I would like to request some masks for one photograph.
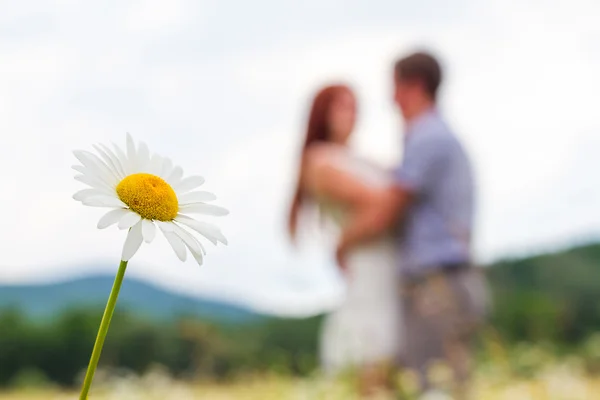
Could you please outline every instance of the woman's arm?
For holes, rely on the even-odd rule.
[[[410,194],[395,185],[383,188],[374,188],[366,184],[352,174],[336,166],[332,159],[337,155],[331,152],[335,150],[323,145],[306,154],[305,165],[303,180],[306,189],[315,195],[323,196],[347,206],[350,213],[348,222],[343,230],[338,249],[338,257],[342,258],[346,251],[357,244],[378,236],[394,226],[403,214],[410,199]]]
[[[304,157],[303,168],[301,176],[301,181],[303,188],[314,196],[319,197],[324,197],[347,206],[350,208],[355,208],[368,202],[368,198],[372,189],[366,185],[359,179],[345,169],[340,167],[340,163],[335,160],[340,156],[340,149],[329,144],[322,145],[314,146],[305,153]]]
[[[349,250],[358,244],[377,237],[396,226],[404,215],[407,206],[411,199],[410,193],[402,189],[398,186],[393,185],[387,188],[372,190],[367,200],[353,209],[351,213],[348,222],[344,227],[339,241],[336,255],[339,264],[343,266],[345,256]]]

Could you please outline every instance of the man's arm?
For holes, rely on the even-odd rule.
[[[341,242],[346,246],[350,247],[356,244],[380,235],[395,225],[402,215],[411,196],[407,191],[396,185],[392,185],[385,188],[374,188],[365,184],[353,175],[329,165],[323,165],[315,175],[313,182],[313,186],[316,192],[347,206],[349,210],[349,220],[342,233]]]
[[[350,218],[342,233],[337,250],[337,258],[339,263],[343,265],[345,255],[348,250],[360,243],[377,237],[394,227],[403,216],[412,197],[410,193],[398,186],[394,185],[387,188],[373,190],[371,189],[365,202],[357,206],[351,213]]]
[[[418,136],[407,142],[402,163],[396,170],[394,174],[395,185],[385,189],[370,190],[364,200],[353,209],[349,223],[345,228],[338,246],[338,261],[343,262],[344,254],[356,244],[377,236],[396,225],[406,212],[408,205],[415,197],[427,192],[435,183],[446,164],[449,144],[446,137],[435,135],[431,136]]]
[[[410,192],[405,191],[399,186],[391,186],[387,188],[374,188],[365,184],[362,180],[344,170],[338,168],[330,160],[331,154],[326,146],[314,149],[306,155],[305,169],[302,175],[303,184],[314,194],[323,196],[348,207],[349,215],[349,220],[342,233],[339,244],[338,255],[342,255],[350,248],[358,243],[378,236],[394,226],[402,216],[411,197]]]

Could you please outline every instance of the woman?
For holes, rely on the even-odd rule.
[[[346,285],[346,294],[344,302],[326,317],[321,335],[321,358],[325,371],[336,373],[348,368],[358,368],[362,391],[368,392],[384,384],[389,367],[398,353],[400,341],[400,312],[396,290],[398,285],[396,258],[391,234],[351,250],[347,255],[344,270]],[[350,88],[343,85],[327,86],[317,93],[312,104],[305,141],[303,147],[297,187],[290,210],[289,221],[290,234],[294,239],[303,207],[309,204],[317,205],[325,222],[331,222],[341,228],[352,209],[351,201],[357,189],[349,182],[359,181],[367,185],[390,185],[391,179],[387,172],[351,154],[346,144],[355,125],[356,113],[356,99]],[[331,181],[332,172],[338,179]],[[354,178],[349,180],[343,178],[349,175]],[[327,175],[329,182],[323,181]]]

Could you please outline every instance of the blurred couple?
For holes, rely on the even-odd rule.
[[[321,360],[325,371],[337,373],[349,368],[358,369],[361,392],[366,396],[380,389],[392,389],[395,374],[402,368],[410,369],[418,375],[423,395],[436,391],[427,371],[434,361],[442,361],[453,371],[454,383],[452,398],[465,398],[471,366],[471,341],[486,311],[485,281],[471,262],[471,238],[474,208],[474,186],[471,166],[465,150],[436,108],[437,93],[442,80],[442,70],[436,58],[426,52],[418,52],[399,59],[394,66],[394,101],[405,122],[403,157],[400,165],[390,171],[352,153],[346,145],[354,127],[357,111],[357,100],[352,90],[346,85],[327,86],[317,93],[312,104],[299,170],[299,177],[289,214],[289,231],[294,238],[307,206],[316,206],[323,220],[340,228],[335,257],[346,281],[345,301],[325,318],[321,339]]]

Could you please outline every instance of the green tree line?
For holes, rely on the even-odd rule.
[[[104,347],[100,367],[121,368],[141,374],[154,364],[159,364],[167,368],[176,377],[186,379],[208,378],[225,379],[234,375],[276,370],[283,373],[306,374],[317,367],[317,332],[321,317],[294,320],[268,319],[263,322],[249,325],[218,325],[199,320],[182,318],[176,322],[169,324],[140,319],[133,313],[121,311],[115,313],[108,338]],[[52,382],[65,386],[76,385],[78,376],[87,365],[102,311],[97,309],[75,309],[66,311],[52,321],[37,322],[25,317],[19,310],[13,309],[0,312],[0,386],[10,386],[25,373],[36,371]]]

